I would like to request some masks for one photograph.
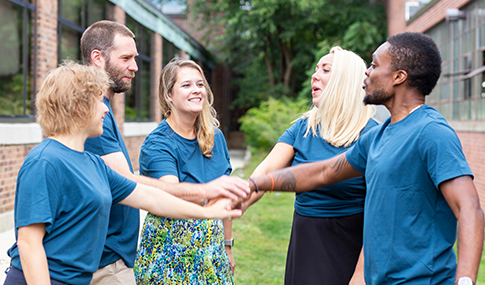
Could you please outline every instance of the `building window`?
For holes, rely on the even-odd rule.
[[[77,1],[67,0],[58,0],[58,59],[59,63],[66,59],[68,59],[76,61],[81,60],[80,39],[83,32],[89,25],[97,21],[111,18],[108,12],[109,8],[108,4],[106,0],[81,0]]]
[[[3,56],[0,66],[0,117],[5,118],[17,118],[21,117],[28,118],[32,118],[34,113],[33,98],[35,91],[35,84],[33,80],[36,70],[32,68],[30,61],[36,42],[31,40],[35,37],[35,27],[33,27],[32,22],[35,17],[35,6],[28,1],[20,0],[14,1],[0,1],[0,37],[2,40],[2,45],[0,45],[0,52]]]
[[[426,102],[436,108],[445,118],[459,121],[478,120],[485,120],[485,22],[485,17],[483,12],[485,7],[485,1],[474,1],[460,8],[467,17],[448,21],[443,21],[427,32],[436,42],[440,50],[442,58],[442,75],[436,88]]]
[[[138,67],[138,71],[137,71],[130,90],[126,92],[125,101],[125,119],[128,121],[149,121],[150,117],[150,65],[154,60],[150,57],[151,41],[151,36],[152,32],[127,15],[126,20],[126,26],[135,33],[135,38],[138,54],[136,60]]]
[[[163,66],[164,66],[169,63],[172,59],[177,58],[177,59],[180,58],[180,50],[172,43],[164,39],[163,40],[163,55],[162,60]]]

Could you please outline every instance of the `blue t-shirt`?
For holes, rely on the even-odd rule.
[[[319,188],[309,192],[296,194],[295,207],[295,211],[300,215],[310,217],[338,217],[356,214],[364,212],[365,186],[364,178],[360,177],[340,182],[327,187]],[[288,128],[278,141],[291,145],[295,153],[291,166],[305,163],[328,159],[333,157],[347,150],[349,148],[341,147],[334,147],[319,136],[314,136],[311,130],[305,138],[308,122],[308,118],[304,118],[298,120],[295,124]],[[361,135],[365,133],[377,125],[376,120],[370,119],[364,129],[362,130]]]
[[[130,194],[137,184],[119,175],[108,167],[100,157],[87,152],[77,152],[52,139],[45,139],[28,154],[19,172],[16,189],[15,204],[15,218],[16,238],[18,234],[18,228],[37,223],[46,223],[46,234],[43,240],[43,244],[46,254],[51,278],[70,284],[89,284],[93,273],[97,270],[105,242],[108,226],[108,219],[111,204],[119,202]],[[22,269],[16,242],[8,251],[13,266]]]
[[[453,247],[456,236],[456,218],[439,189],[439,185],[444,181],[464,175],[472,175],[463,153],[459,139],[454,131],[437,111],[431,107],[424,105],[400,121],[390,125],[390,118],[380,127],[375,128],[361,138],[346,154],[347,160],[356,170],[365,175],[367,190],[364,223],[364,243],[365,277],[367,284],[453,284],[456,270],[456,259]]]
[[[113,204],[111,209],[109,226],[107,238],[100,264],[100,268],[104,267],[122,258],[127,266],[133,268],[138,239],[139,225],[139,210],[131,207],[119,204]],[[87,139],[85,145],[85,150],[101,156],[116,152],[122,152],[126,159],[132,172],[133,170],[129,156],[122,136],[120,132],[111,109],[109,100],[105,97],[103,102],[108,106],[109,111],[105,116],[103,126],[103,134],[97,137]]]
[[[220,131],[217,129],[214,137],[214,146],[212,150],[213,155],[211,159],[203,156],[196,139],[186,139],[174,132],[164,119],[151,134],[147,136],[141,148],[139,161],[141,174],[157,179],[166,175],[173,175],[178,177],[180,182],[205,183],[215,179],[219,177],[223,174],[229,175],[232,170],[230,163],[230,159],[224,137]]]

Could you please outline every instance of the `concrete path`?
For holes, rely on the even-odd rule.
[[[0,284],[3,284],[5,279],[5,270],[9,267],[10,259],[7,254],[8,249],[14,244],[15,240],[15,234],[14,229],[10,229],[0,233]],[[245,150],[229,150],[230,160],[231,158],[231,164],[234,170],[238,168],[242,168],[249,156],[249,153]],[[147,212],[141,211],[140,217],[141,219],[141,224],[143,224],[144,218]]]

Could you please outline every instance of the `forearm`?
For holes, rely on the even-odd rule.
[[[35,233],[31,232],[32,227],[28,228],[24,227],[19,229],[19,236],[17,243],[23,273],[28,285],[36,284],[41,285],[46,285],[50,284],[50,278],[46,254],[43,245],[41,235],[38,235],[38,239],[35,239]]]
[[[138,183],[139,183],[157,188],[183,200],[199,204],[202,204],[202,200],[205,198],[202,190],[201,192],[201,184],[189,183],[182,182],[180,183],[170,183],[162,181],[152,178],[140,175],[133,175],[130,179]]]
[[[479,205],[476,205],[468,207],[463,207],[460,211],[458,222],[458,263],[456,273],[456,280],[463,276],[467,276],[476,281],[478,269],[479,267],[482,254],[484,238],[484,217]]]
[[[206,218],[204,208],[193,203],[183,200],[168,193],[142,184],[138,184],[132,194],[125,199],[122,203],[127,204],[133,207],[145,210],[155,215],[178,219],[193,219],[195,218],[202,219]]]
[[[331,185],[337,182],[355,177],[362,176],[348,163],[344,152],[336,157],[326,160],[302,164],[269,173],[265,175],[253,178],[255,185],[251,184],[251,190],[255,190],[257,184],[258,190],[267,191],[295,192],[300,193],[314,190],[314,189]]]

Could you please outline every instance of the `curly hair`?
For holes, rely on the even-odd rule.
[[[37,110],[36,117],[37,121],[47,136],[52,136],[70,134],[74,131],[81,129],[87,126],[90,122],[89,118],[93,116],[96,108],[94,107],[101,94],[106,91],[109,85],[108,75],[103,70],[93,66],[86,66],[71,62],[65,62],[63,65],[51,71],[44,81],[36,97],[36,106]]]
[[[390,45],[389,49],[389,53],[392,58],[391,65],[396,70],[403,70],[407,72],[408,76],[408,83],[411,88],[414,88],[424,95],[429,95],[436,85],[441,73],[441,64],[442,62],[439,49],[431,37],[421,33],[416,33],[406,32],[389,37],[387,41]]]

